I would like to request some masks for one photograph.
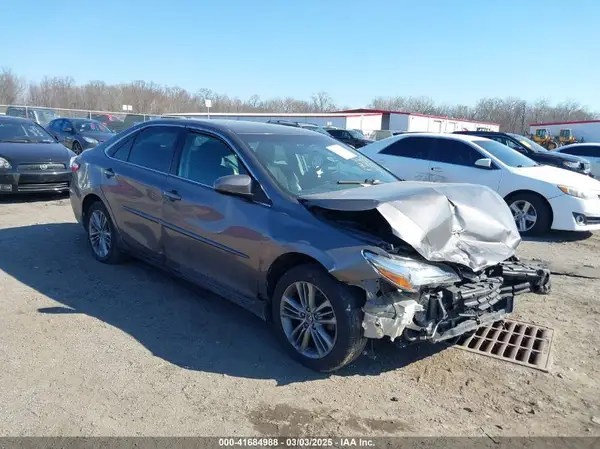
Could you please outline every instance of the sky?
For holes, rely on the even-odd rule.
[[[3,0],[0,14],[3,41],[0,47],[0,65],[34,82],[45,76],[71,76],[78,84],[93,80],[117,83],[139,80],[184,88],[193,92],[203,88],[245,99],[256,93],[263,99],[286,96],[308,99],[314,92],[327,91],[338,105],[363,108],[376,96],[428,96],[440,103],[472,105],[482,97],[516,96],[529,101],[544,98],[554,103],[572,99],[600,112],[600,1],[594,0],[368,0],[169,0],[35,1]]]

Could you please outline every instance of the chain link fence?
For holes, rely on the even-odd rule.
[[[50,108],[38,106],[12,105],[0,105],[0,115],[6,115],[18,117],[28,118],[35,121],[43,126],[55,118],[85,118],[99,121],[115,132],[119,132],[132,126],[138,123],[160,118],[160,115],[152,114],[146,114],[127,112],[101,111],[59,108]]]

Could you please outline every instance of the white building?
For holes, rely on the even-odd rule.
[[[560,130],[565,129],[571,129],[573,135],[579,140],[583,139],[586,142],[600,142],[600,120],[588,120],[586,121],[572,121],[560,122],[538,123],[530,125],[530,134],[535,134],[537,129],[548,129],[552,136],[557,136],[560,134]]]
[[[220,119],[243,120],[266,122],[270,120],[285,120],[313,124],[321,126],[330,126],[347,129],[358,129],[367,135],[377,130],[387,130],[403,132],[450,132],[464,130],[474,131],[481,128],[494,131],[499,131],[499,125],[494,123],[478,122],[467,120],[405,112],[370,109],[354,109],[329,113],[281,113],[277,114],[265,113],[187,113],[167,114],[163,117],[179,117],[203,119]]]

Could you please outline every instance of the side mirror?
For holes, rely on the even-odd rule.
[[[487,158],[484,158],[476,160],[474,165],[479,168],[491,169],[492,163],[491,159]]]
[[[225,194],[248,197],[252,195],[252,179],[249,175],[241,174],[239,175],[229,175],[221,177],[215,180],[213,187],[216,191]]]
[[[69,127],[67,129],[66,127],[63,131],[63,132],[68,133],[73,133],[73,128]]]

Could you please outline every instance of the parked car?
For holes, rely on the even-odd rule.
[[[76,155],[87,149],[92,148],[101,143],[107,140],[115,134],[109,129],[101,123],[97,121],[88,119],[80,119],[60,118],[50,122],[47,129],[56,139],[56,140],[72,150]]]
[[[477,136],[454,134],[432,134],[425,133],[399,135],[361,148],[362,152],[387,168],[395,174],[408,180],[461,183],[465,182],[485,185],[498,192],[509,205],[520,233],[525,234],[544,233],[550,229],[580,231],[600,229],[600,182],[588,176],[550,166],[544,166],[496,141]]]
[[[53,109],[33,107],[17,106],[9,106],[6,111],[6,115],[16,117],[27,118],[43,126],[47,125],[50,121],[60,116]]]
[[[61,192],[68,191],[71,179],[71,161],[76,155],[60,144],[38,124],[28,119],[5,116],[0,116],[0,194],[14,194],[38,192]]]
[[[114,132],[119,132],[127,128],[123,120],[116,116],[112,114],[104,113],[106,114],[91,114],[91,119],[99,121],[101,123]]]
[[[402,134],[402,132],[387,130],[375,130],[371,135],[371,140],[379,141],[380,140],[397,135]]]
[[[523,154],[533,160],[541,164],[554,166],[584,174],[590,176],[591,169],[589,161],[580,157],[563,154],[548,150],[527,137],[518,134],[489,131],[457,131],[455,134],[478,136],[497,141]]]
[[[156,120],[141,124],[79,155],[73,163],[74,179],[70,199],[76,219],[85,227],[92,254],[101,263],[119,263],[125,253],[139,257],[228,298],[273,324],[277,338],[291,355],[309,368],[321,371],[337,370],[360,355],[368,338],[390,337],[404,342],[448,340],[506,316],[512,311],[514,295],[526,291],[549,292],[549,270],[519,263],[513,253],[521,240],[507,206],[495,192],[480,186],[404,183],[374,162],[327,136],[297,127],[231,120]],[[455,232],[459,222],[466,238]]]
[[[591,165],[591,175],[596,178],[600,178],[600,143],[579,143],[575,144],[571,144],[557,149],[551,154],[559,154],[564,156],[569,155],[577,157],[585,158],[585,160],[589,161]]]
[[[329,133],[323,128],[317,125],[313,124],[299,122],[295,122],[284,120],[270,120],[266,123],[288,126],[297,127],[301,128],[306,129],[320,133],[320,134],[329,135]]]
[[[352,130],[329,128],[325,130],[332,136],[338,140],[342,142],[355,148],[359,148],[364,146],[375,141],[366,138],[361,134],[356,131]]]

